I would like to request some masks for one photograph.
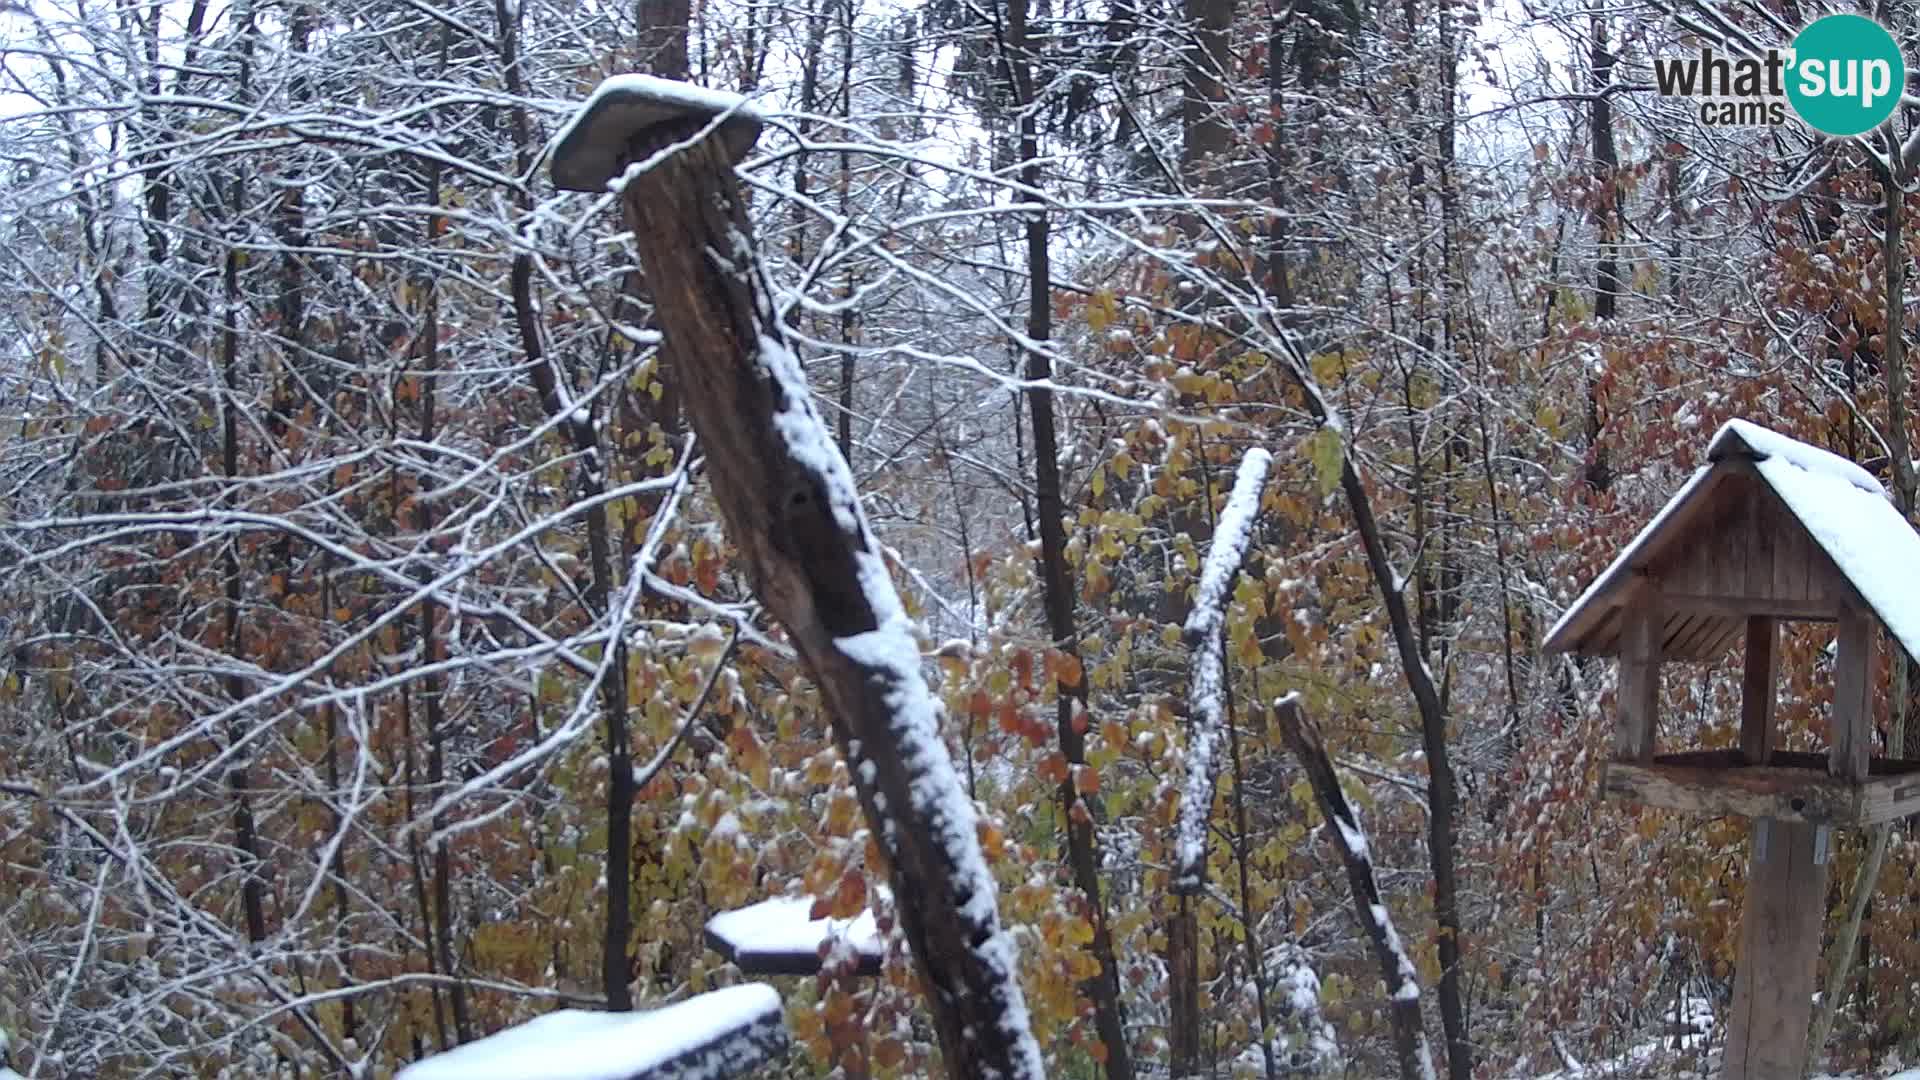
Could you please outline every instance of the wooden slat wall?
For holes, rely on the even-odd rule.
[[[1772,730],[1776,692],[1776,674],[1779,634],[1776,622],[1770,618],[1759,616],[1748,619],[1745,629],[1745,650],[1742,693],[1740,749],[1746,761],[1754,765],[1766,765],[1771,755],[1773,734]]]

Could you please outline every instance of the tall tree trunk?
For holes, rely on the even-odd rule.
[[[1596,322],[1614,320],[1621,291],[1617,251],[1622,229],[1619,187],[1619,160],[1614,138],[1610,91],[1615,64],[1608,42],[1606,18],[1596,14],[1590,19],[1592,91],[1590,114],[1594,190],[1592,194],[1596,220],[1596,274],[1593,315]],[[1591,371],[1585,370],[1587,459],[1585,481],[1597,494],[1609,491],[1613,478],[1609,453],[1601,438],[1604,422],[1599,386]]]
[[[221,352],[224,386],[221,408],[223,472],[230,482],[240,475],[238,423],[239,367],[239,320],[243,303],[239,288],[240,251],[230,243],[223,262],[223,317]],[[227,774],[233,797],[232,819],[236,847],[243,863],[242,906],[249,941],[257,945],[265,939],[264,880],[251,798],[251,780],[245,754],[240,754]],[[225,546],[224,648],[244,656],[240,611],[243,591],[243,572],[238,553],[237,537]],[[241,44],[238,97],[243,102],[251,99],[251,50],[255,29],[251,4],[241,4],[236,15]],[[233,215],[228,227],[238,229],[246,218],[246,181],[237,173],[229,183],[227,210]],[[226,691],[236,703],[247,697],[244,680],[236,673],[226,678]],[[243,739],[244,716],[236,716],[229,735],[236,744]]]
[[[1203,184],[1221,154],[1230,147],[1232,131],[1226,116],[1227,76],[1233,59],[1230,50],[1232,24],[1235,13],[1234,0],[1182,0],[1188,36],[1183,58],[1184,83],[1182,106],[1182,180],[1191,188]]]
[[[1447,749],[1451,680],[1447,664],[1450,647],[1443,639],[1439,652],[1443,671],[1435,710],[1421,714],[1423,738],[1430,760],[1437,754],[1440,763],[1430,769],[1430,851],[1435,873],[1439,939],[1437,952],[1442,966],[1439,1000],[1451,1080],[1472,1080],[1473,1056],[1467,1029],[1465,995],[1462,986],[1459,898],[1454,869],[1457,792]],[[1458,95],[1458,47],[1452,4],[1443,0],[1438,7],[1442,105],[1438,139],[1438,164],[1442,226],[1440,239],[1441,329],[1448,360],[1442,393],[1451,398],[1453,372],[1461,370],[1464,360],[1456,337],[1459,327],[1455,290],[1467,277],[1457,262],[1458,197],[1455,154]],[[1445,495],[1442,507],[1439,589],[1435,609],[1443,636],[1459,615],[1464,580],[1451,512],[1453,464],[1471,456],[1460,428],[1449,425],[1443,456],[1442,484]]]
[[[1079,673],[1070,684],[1063,677],[1056,689],[1058,741],[1069,769],[1059,788],[1074,886],[1083,894],[1093,932],[1092,949],[1100,971],[1081,988],[1095,1006],[1095,1027],[1105,1050],[1104,1069],[1109,1080],[1131,1080],[1133,1069],[1120,996],[1117,966],[1099,875],[1099,854],[1095,820],[1098,809],[1076,784],[1086,766],[1087,680],[1079,662],[1073,584],[1067,563],[1065,525],[1051,380],[1053,373],[1047,347],[1051,337],[1050,220],[1045,210],[1035,210],[1026,220],[1026,249],[1029,284],[1027,334],[1035,345],[1026,355],[1028,409],[1034,438],[1035,490],[1046,614],[1055,649],[1073,658],[1065,669]],[[1019,136],[1022,182],[1034,191],[1042,185],[1027,0],[1007,0],[1009,64],[1018,101],[1022,102]]]
[[[1906,271],[1904,195],[1898,173],[1883,179],[1885,203],[1883,240],[1885,336],[1884,365],[1888,403],[1887,433],[1896,504],[1903,516],[1912,519],[1916,483],[1906,405],[1909,387],[1904,336],[1904,284]],[[1888,852],[1892,824],[1875,825],[1870,831],[1866,854],[1855,874],[1847,914],[1828,949],[1826,982],[1812,1025],[1809,1040],[1809,1064],[1817,1064],[1823,1056],[1839,1010],[1851,995],[1851,977],[1862,926]],[[1896,643],[1891,652],[1890,722],[1885,751],[1888,756],[1915,756],[1907,750],[1912,662]],[[1892,160],[1899,169],[1899,147],[1890,140]]]
[[[474,1037],[465,983],[459,977],[454,944],[450,840],[442,833],[447,822],[444,813],[434,815],[431,850],[435,947],[442,971],[454,978],[449,994],[456,1037],[463,1044]],[[437,436],[437,394],[440,359],[438,307],[439,297],[435,279],[429,273],[418,283],[426,295],[423,329],[420,336],[422,357],[420,441],[430,445]],[[423,691],[428,740],[428,780],[437,797],[444,793],[449,726],[445,706],[446,679],[437,669],[426,676]],[[439,603],[429,598],[421,603],[419,626],[426,664],[431,667],[446,660],[448,652]],[[430,537],[439,525],[434,499],[414,499],[415,525],[421,538]],[[427,187],[428,205],[438,207],[441,199],[440,165],[430,165]],[[432,246],[445,221],[440,214],[428,215],[425,244]]]
[[[844,266],[844,290],[840,298],[839,329],[842,351],[839,369],[837,441],[843,456],[853,465],[853,428],[856,361],[853,349],[857,316],[853,298],[860,285],[851,259]],[[853,118],[852,103],[854,58],[855,0],[840,0],[842,15],[842,65],[839,101],[841,117],[849,121]],[[844,219],[851,220],[852,177],[850,151],[843,145],[838,154],[839,176],[839,212]]]
[[[607,918],[602,940],[602,986],[609,1011],[622,1012],[633,1009],[632,816],[637,793],[629,728],[628,649],[624,635],[615,635],[609,647],[610,666],[599,681],[609,768],[606,808],[607,836]],[[542,402],[583,460],[582,497],[591,503],[586,513],[590,573],[585,600],[595,618],[612,620],[615,579],[610,526],[605,503],[598,498],[606,492],[606,461],[586,407],[575,405],[553,362],[546,355],[532,293],[533,259],[524,249],[515,255],[510,270],[510,293],[521,346]],[[495,0],[502,64],[508,91],[516,99],[523,98],[525,81],[518,50],[522,6]],[[510,113],[518,172],[523,175],[530,169],[533,143],[530,122],[524,108],[516,105]],[[523,211],[532,211],[531,193],[523,189],[519,196]],[[685,63],[683,19],[680,62]]]
[[[691,13],[691,0],[634,0],[639,28],[638,48],[642,65],[648,72],[663,78],[685,81],[690,75],[689,33]]]

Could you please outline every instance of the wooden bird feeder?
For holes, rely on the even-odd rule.
[[[1602,796],[1695,813],[1752,819],[1749,883],[1723,1076],[1759,1080],[1803,1075],[1832,829],[1887,823],[1920,811],[1920,762],[1872,757],[1872,695],[1878,623],[1907,655],[1920,657],[1920,609],[1907,582],[1920,571],[1920,540],[1873,477],[1845,459],[1738,419],[1716,433],[1701,468],[1571,607],[1546,636],[1544,650],[1619,659],[1614,751],[1603,772]],[[1715,661],[1737,643],[1745,644],[1740,733],[1737,749],[1659,751],[1660,665],[1669,660]],[[1825,755],[1776,748],[1774,714],[1779,625],[1786,621],[1837,623],[1829,745]]]

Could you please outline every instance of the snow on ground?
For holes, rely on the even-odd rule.
[[[749,984],[708,992],[664,1008],[628,1014],[562,1009],[403,1068],[397,1080],[631,1080],[642,1075],[681,1080],[716,1080],[736,1076],[776,1055],[786,1044],[782,1005],[776,992],[765,984]]]
[[[1677,1011],[1667,1011],[1662,1023],[1679,1028],[1681,1033],[1655,1036],[1612,1058],[1584,1062],[1575,1060],[1557,1040],[1555,1047],[1538,1054],[1532,1062],[1522,1062],[1508,1074],[1508,1080],[1706,1080],[1719,1078],[1723,1056],[1715,1030],[1716,1018],[1713,1004],[1703,998],[1689,997]],[[1808,1080],[1920,1080],[1920,1069],[1900,1071],[1900,1064],[1893,1062],[1871,1073],[1812,1074]],[[1558,1067],[1543,1072],[1550,1063]]]

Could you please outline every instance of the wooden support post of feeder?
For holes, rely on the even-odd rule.
[[[1833,776],[1861,783],[1868,779],[1872,731],[1872,692],[1878,630],[1863,604],[1851,600],[1842,603],[1839,615],[1834,672],[1834,696],[1832,705],[1829,771]]]
[[[1779,631],[1777,621],[1769,616],[1755,615],[1747,617],[1746,624],[1741,708],[1740,753],[1748,765],[1766,766],[1771,757]]]
[[[1662,620],[1658,612],[1658,592],[1643,577],[1636,582],[1623,615],[1614,756],[1619,760],[1648,761],[1654,757],[1658,708],[1661,683]]]
[[[1874,657],[1881,624],[1907,655],[1920,655],[1920,590],[1907,586],[1920,559],[1920,540],[1871,476],[1844,459],[1739,420],[1715,434],[1704,465],[1548,633],[1544,649],[1620,658],[1614,754],[1602,773],[1602,795],[1674,810],[1751,819],[1750,861],[1723,1076],[1740,1080],[1798,1080],[1808,1064],[1807,1036],[1821,936],[1832,829],[1877,825],[1920,812],[1920,762],[1871,758]],[[1660,753],[1656,743],[1661,663],[1717,660],[1743,641],[1746,650],[1736,747]],[[1785,620],[1833,623],[1837,629],[1827,753],[1823,755],[1779,749],[1773,727],[1781,624]]]
[[[1824,826],[1762,818],[1752,821],[1747,889],[1722,1076],[1755,1080],[1796,1080],[1804,1074],[1807,1036],[1826,898],[1827,865],[1815,860],[1815,832]]]
[[[557,141],[549,170],[558,188],[594,192],[616,190],[662,326],[664,373],[683,399],[722,518],[759,600],[783,627],[818,689],[838,747],[848,761],[866,818],[886,853],[894,896],[912,898],[897,909],[901,928],[916,962],[949,1075],[1036,1080],[1044,1071],[1012,964],[1013,946],[999,922],[993,882],[980,851],[971,804],[952,770],[909,626],[841,455],[812,406],[809,387],[774,307],[734,167],[757,138],[763,121],[741,97],[631,74],[605,81]]]
[[[1743,912],[1723,1071],[1726,1077],[1800,1077],[1806,1064],[1806,1041],[1825,904],[1827,860],[1815,850],[1829,826],[1759,817],[1750,822],[1748,899]],[[1744,759],[1765,765],[1771,757],[1777,628],[1770,618],[1748,617],[1742,683],[1740,752]],[[1842,744],[1836,739],[1829,769],[1837,777]],[[1838,701],[1834,711],[1836,730],[1844,726]]]

